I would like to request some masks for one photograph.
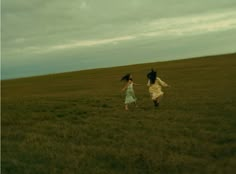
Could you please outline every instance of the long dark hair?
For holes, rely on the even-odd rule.
[[[125,75],[121,78],[121,81],[125,81],[124,80],[128,82],[130,80],[132,80],[132,78],[130,78],[131,74],[129,73]]]
[[[157,72],[152,69],[150,70],[152,71],[147,74],[147,78],[149,79],[151,84],[154,84],[157,76]]]

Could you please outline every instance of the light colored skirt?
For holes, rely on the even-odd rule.
[[[129,104],[135,102],[137,101],[135,100],[137,100],[133,89],[128,88],[126,91],[125,104]]]
[[[160,97],[164,95],[164,93],[161,89],[161,87],[156,85],[153,85],[149,87],[149,92],[152,100],[156,100],[159,96]]]

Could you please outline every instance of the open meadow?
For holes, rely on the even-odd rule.
[[[2,95],[1,100],[1,174],[73,174],[155,174],[198,173],[230,174],[236,172],[236,54],[223,55],[164,62],[143,64],[119,67],[98,69],[26,78],[1,81]],[[171,85],[171,88],[164,88],[165,95],[158,109],[154,108],[148,92],[146,75],[152,67],[157,69],[158,75],[162,80]],[[120,92],[124,84],[119,80],[125,73],[132,73],[134,81],[143,85],[135,87],[138,107],[131,106],[129,111],[124,111],[124,93]]]

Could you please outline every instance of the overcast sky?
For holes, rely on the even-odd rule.
[[[1,34],[2,58],[2,79],[30,76],[86,69],[117,66],[131,64],[162,61],[176,59],[189,58],[199,56],[219,54],[236,52],[236,0],[230,0],[125,0],[18,0],[2,0],[1,8],[2,29]]]

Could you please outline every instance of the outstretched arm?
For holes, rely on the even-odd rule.
[[[141,84],[136,83],[132,83],[135,85],[140,86]]]
[[[164,87],[168,87],[170,86],[159,78],[157,78],[158,82]]]
[[[148,80],[147,86],[150,86],[150,80]]]

